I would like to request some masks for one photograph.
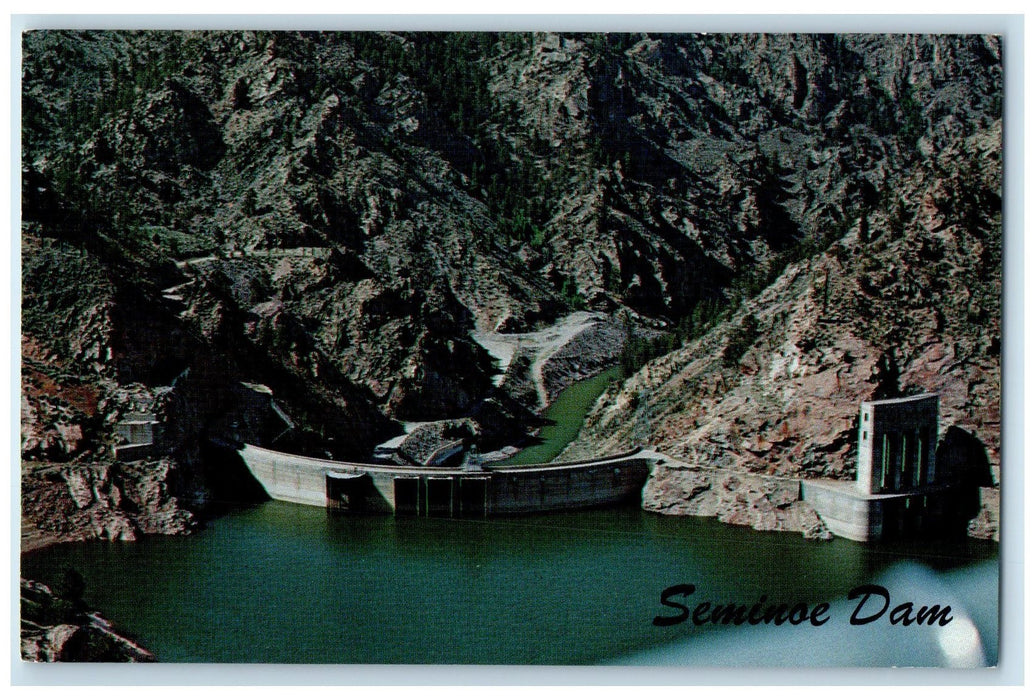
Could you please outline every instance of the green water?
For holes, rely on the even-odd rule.
[[[544,463],[552,460],[577,436],[586,415],[611,381],[621,378],[621,369],[616,367],[592,377],[573,384],[560,393],[544,414],[544,418],[548,421],[539,434],[538,441],[508,459],[493,463],[500,465],[515,465]]]
[[[68,565],[80,571],[87,581],[86,600],[167,662],[438,663],[537,664],[636,663],[682,663],[686,652],[723,654],[707,663],[735,663],[757,636],[731,645],[728,628],[654,627],[652,618],[674,612],[659,605],[660,591],[679,582],[696,585],[696,600],[753,602],[765,593],[771,601],[837,601],[852,587],[884,577],[889,566],[911,561],[908,582],[955,580],[945,591],[977,590],[971,609],[986,608],[978,626],[988,650],[995,638],[995,545],[981,542],[896,547],[888,550],[845,541],[807,542],[798,535],[756,532],[707,519],[658,516],[630,508],[478,521],[347,516],[281,502],[270,502],[220,518],[192,537],[153,537],[137,543],[85,543],[57,546],[23,556],[23,576],[51,582]],[[819,663],[817,653],[863,628],[781,629],[791,637],[779,645],[780,655],[802,646],[802,657],[789,663]],[[891,658],[897,665],[938,664],[928,642],[911,628],[901,654]],[[853,647],[886,654],[889,637],[874,628]],[[816,650],[817,631],[835,637]],[[905,595],[900,576],[891,592]]]

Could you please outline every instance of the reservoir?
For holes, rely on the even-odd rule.
[[[847,591],[871,582],[885,586],[896,603],[951,604],[955,619],[945,630],[978,635],[985,664],[996,659],[998,546],[977,540],[871,546],[843,540],[811,543],[792,533],[761,533],[708,519],[661,516],[634,507],[484,520],[350,516],[282,502],[269,502],[220,517],[191,537],[152,537],[136,543],[83,543],[59,545],[22,556],[23,575],[49,583],[68,565],[85,575],[87,601],[166,662],[532,664],[851,665],[943,665],[949,657],[942,628],[894,627],[883,621],[861,627],[848,626]],[[662,589],[685,582],[697,587],[689,605],[703,601],[753,603],[763,595],[773,602],[831,603],[830,623],[822,627],[654,626],[652,618],[676,612],[659,604]]]

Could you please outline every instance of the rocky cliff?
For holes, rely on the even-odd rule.
[[[650,362],[623,386],[602,398],[568,456],[622,449],[644,441],[696,468],[720,468],[757,474],[854,479],[859,401],[937,391],[941,398],[940,433],[977,447],[972,460],[974,486],[998,487],[1000,475],[1000,210],[1000,124],[995,122],[958,143],[921,159],[914,169],[888,183],[895,209],[870,211],[822,252],[788,266],[771,285],[744,301],[729,318],[673,353]],[[664,494],[698,478],[691,470],[682,475],[665,470],[648,483],[646,506],[674,512],[693,512],[694,493],[668,504]],[[997,537],[998,491],[982,489],[983,510],[970,529],[975,536]],[[955,167],[963,160],[968,175],[962,177]]]

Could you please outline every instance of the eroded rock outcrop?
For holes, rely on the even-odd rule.
[[[91,612],[81,598],[81,578],[78,589],[67,587],[58,594],[44,584],[22,578],[20,583],[21,635],[21,658],[26,661],[45,662],[151,662],[156,660],[153,654],[129,638],[118,632],[110,622],[95,612]],[[73,572],[66,572],[66,578],[78,576]]]
[[[662,466],[654,470],[643,492],[642,505],[644,509],[670,515],[687,515],[716,518],[723,523],[748,526],[756,530],[798,532],[808,539],[832,539],[831,534],[813,508],[800,499],[800,480],[745,473],[732,470]]]
[[[42,462],[25,462],[22,471],[23,547],[57,541],[102,539],[109,540],[132,541],[145,534],[187,534],[195,529],[198,519],[174,494],[182,491],[180,470],[171,459],[133,463],[83,463],[65,464]]]

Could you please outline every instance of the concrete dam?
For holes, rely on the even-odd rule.
[[[482,517],[565,510],[637,501],[650,470],[650,461],[658,454],[644,450],[599,459],[576,462],[513,466],[484,465],[473,469],[365,464],[306,457],[245,444],[236,449],[249,471],[272,499],[325,507],[339,511],[441,517]]]
[[[651,449],[636,449],[623,454],[583,461],[513,465],[487,463],[448,467],[438,457],[452,455],[462,448],[462,441],[447,442],[425,456],[425,461],[408,464],[370,463],[329,460],[276,451],[232,438],[232,442],[212,441],[236,456],[269,498],[353,513],[385,513],[432,517],[483,517],[549,512],[642,501],[642,490],[654,466],[664,464],[706,473],[707,467],[695,468]],[[858,542],[936,536],[964,528],[981,496],[977,487],[991,478],[984,449],[964,431],[951,427],[939,448],[939,399],[935,393],[860,403],[856,480],[800,479],[797,500],[807,503],[832,534]],[[134,423],[126,431],[144,430]]]

